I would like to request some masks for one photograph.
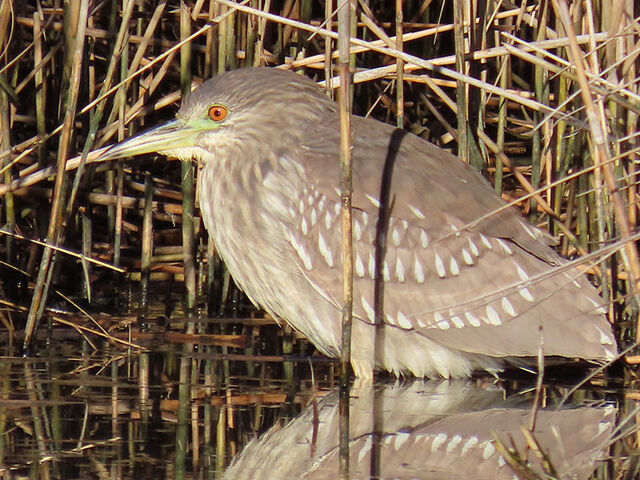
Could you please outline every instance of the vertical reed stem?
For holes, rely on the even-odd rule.
[[[351,136],[351,116],[350,91],[351,83],[350,60],[350,50],[351,10],[350,1],[346,0],[338,12],[339,48],[340,94],[339,98],[341,143],[340,156],[342,214],[342,260],[343,268],[342,272],[343,290],[341,366],[341,376],[344,384],[348,383],[348,373],[351,351],[351,329],[353,294],[353,268],[351,200],[352,190],[352,174],[351,157],[352,153]]]
[[[351,357],[352,314],[353,294],[353,261],[351,197],[352,193],[352,177],[351,110],[351,95],[350,46],[352,5],[350,0],[343,0],[338,12],[338,36],[340,85],[339,96],[340,126],[340,169],[341,175],[340,179],[342,211],[342,294],[342,323],[341,370],[340,374],[341,380],[340,406],[339,475],[346,480],[349,476],[349,365]]]
[[[398,128],[404,128],[404,61],[397,57],[396,62],[396,124]],[[395,0],[395,16],[396,38],[396,49],[403,52],[403,0]]]
[[[467,98],[466,91],[468,86],[464,83],[458,80],[456,89],[458,144],[458,158],[465,163],[469,163],[469,149],[467,137],[468,130],[467,117],[468,113],[467,104]],[[464,31],[464,2],[461,0],[454,0],[454,38],[456,62],[456,70],[462,74],[466,74]]]

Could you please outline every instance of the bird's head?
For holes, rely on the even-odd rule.
[[[204,161],[215,160],[216,155],[223,155],[226,148],[260,151],[268,148],[277,151],[299,142],[298,136],[308,131],[306,127],[336,113],[336,105],[321,92],[313,82],[306,78],[291,72],[269,68],[247,68],[224,73],[205,82],[185,99],[174,120],[111,147],[102,154],[102,159],[113,159],[151,153],[157,153],[186,160],[193,159]]]

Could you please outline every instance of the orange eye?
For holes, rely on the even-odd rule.
[[[208,113],[209,118],[214,121],[218,122],[223,120],[228,116],[228,111],[226,107],[219,105],[214,105],[209,108]]]

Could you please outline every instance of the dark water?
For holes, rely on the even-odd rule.
[[[330,363],[301,360],[286,366],[276,359],[226,360],[220,348],[183,353],[183,344],[169,345],[154,353],[130,354],[119,350],[110,355],[94,353],[87,343],[59,341],[28,360],[5,351],[0,363],[0,478],[121,479],[192,478],[259,479],[332,479],[339,478],[340,450],[340,397]],[[636,458],[631,446],[635,439],[636,417],[635,402],[625,399],[601,377],[572,391],[571,382],[544,384],[535,410],[535,378],[500,380],[488,377],[465,381],[389,381],[368,385],[357,382],[350,388],[348,445],[349,479],[546,478],[617,478],[625,472],[635,479]],[[180,375],[188,388],[180,388]]]

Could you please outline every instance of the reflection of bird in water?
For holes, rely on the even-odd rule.
[[[502,398],[502,391],[495,388],[482,389],[469,382],[415,382],[409,385],[368,388],[351,392],[349,439],[350,478],[473,479],[513,479],[514,473],[497,449],[494,434],[507,447],[512,448],[511,440],[530,469],[539,475],[544,472],[538,458],[527,445],[520,427],[528,428],[531,418],[531,405],[521,405],[512,409]],[[338,435],[339,427],[338,396],[335,392],[318,401],[318,406],[309,405],[299,416],[283,427],[274,427],[257,439],[249,442],[227,470],[223,478],[238,480],[264,477],[272,480],[302,478],[306,480],[338,479]],[[613,406],[600,407],[574,407],[562,410],[539,410],[533,435],[549,459],[559,478],[586,479],[593,472],[595,460],[604,452],[613,429],[616,411]]]
[[[374,368],[423,376],[468,376],[473,369],[500,370],[508,360],[536,356],[542,345],[544,355],[604,360],[613,358],[616,344],[594,288],[574,269],[553,272],[554,277],[538,280],[562,262],[548,246],[544,233],[526,223],[513,208],[491,214],[505,205],[480,175],[445,151],[421,139],[374,120],[353,117],[353,164],[354,314],[352,364],[357,376],[370,377]],[[289,72],[262,68],[227,72],[207,81],[184,101],[175,120],[107,150],[105,159],[155,152],[203,163],[199,183],[200,211],[206,227],[235,280],[253,301],[306,335],[324,355],[338,356],[340,345],[341,278],[339,162],[339,119],[336,107],[311,81]],[[383,310],[377,313],[373,285],[376,278],[383,280]],[[375,341],[374,319],[381,318],[385,326],[378,349]],[[376,249],[382,235],[387,247]]]

